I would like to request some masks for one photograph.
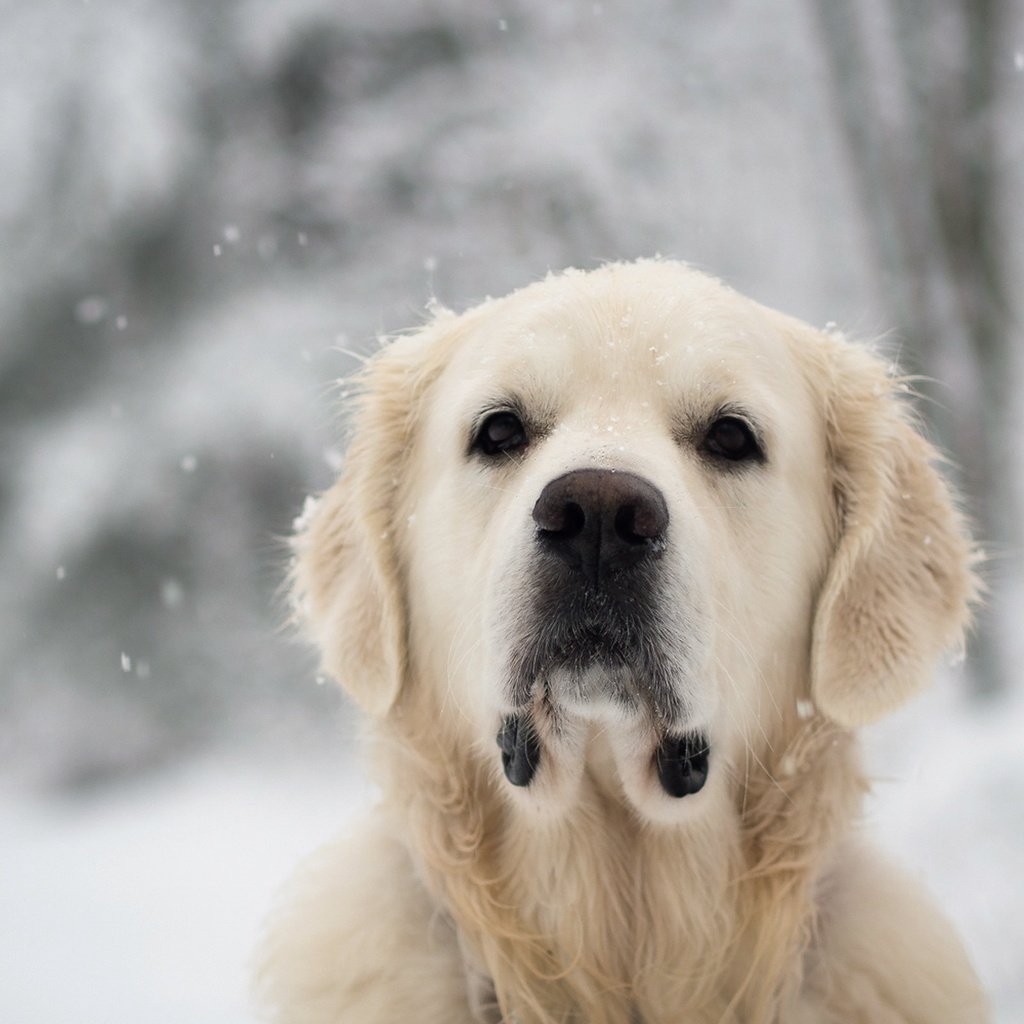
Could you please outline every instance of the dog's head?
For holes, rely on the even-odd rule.
[[[883,364],[864,350],[756,305],[707,277],[673,262],[646,262],[554,277],[458,317],[443,315],[417,334],[395,341],[368,366],[344,474],[321,502],[298,546],[297,593],[330,670],[371,715],[390,715],[416,692],[418,709],[449,718],[473,756],[490,759],[505,788],[536,809],[571,803],[585,779],[616,786],[647,819],[673,821],[724,792],[747,752],[810,706],[844,727],[860,725],[889,712],[923,685],[940,651],[960,638],[973,585],[963,524]]]

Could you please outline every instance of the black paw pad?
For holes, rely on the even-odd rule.
[[[702,733],[689,733],[681,736],[666,736],[656,751],[655,760],[660,783],[668,795],[678,798],[698,792],[706,782],[709,764],[709,743]]]
[[[527,715],[512,715],[505,718],[496,738],[501,751],[502,763],[506,777],[511,784],[517,786],[528,786],[534,777],[540,761],[540,745],[531,721]]]

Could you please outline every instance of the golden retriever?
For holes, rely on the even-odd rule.
[[[368,362],[344,470],[296,541],[295,600],[331,672],[365,712],[380,805],[347,841],[320,853],[298,873],[272,919],[262,953],[259,988],[272,1019],[288,1024],[770,1024],[963,1024],[988,1020],[987,1004],[958,937],[916,883],[866,845],[856,830],[865,783],[853,730],[890,712],[924,686],[939,654],[959,642],[976,588],[966,528],[886,365],[866,350],[763,307],[685,265],[657,260],[563,273],[457,316],[443,311],[419,332],[397,339]]]

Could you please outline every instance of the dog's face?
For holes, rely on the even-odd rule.
[[[535,810],[570,806],[589,777],[617,787],[645,819],[674,822],[724,794],[752,748],[810,695],[812,677],[893,673],[899,661],[929,659],[961,623],[969,582],[959,525],[920,441],[903,422],[879,364],[860,353],[848,359],[849,382],[836,388],[842,343],[764,309],[697,273],[658,262],[555,278],[486,306],[418,341],[409,340],[388,385],[380,384],[360,430],[397,433],[377,472],[395,474],[363,511],[341,510],[373,522],[364,543],[388,548],[373,565],[382,615],[400,617],[383,630],[381,645],[404,647],[393,673],[409,675],[408,685],[433,688],[437,713],[455,717],[467,745],[505,774],[501,784]],[[816,700],[846,725],[871,718],[917,685],[916,679],[878,682],[842,679],[814,686]],[[313,577],[318,560],[343,570],[347,523],[329,511],[317,518],[332,544],[305,558],[310,598],[333,583]],[[937,635],[917,636],[921,604],[944,609]],[[849,643],[890,646],[875,655],[842,650]],[[893,561],[901,562],[864,568],[865,557]],[[837,435],[845,401],[848,437]],[[373,656],[349,648],[349,660]],[[400,609],[387,608],[390,589]]]
[[[501,729],[508,777],[534,794],[567,796],[581,778],[591,732],[604,732],[629,798],[649,811],[669,810],[675,795],[698,790],[755,724],[782,669],[792,675],[807,651],[813,597],[821,578],[834,522],[825,464],[824,423],[788,339],[755,308],[694,274],[684,290],[643,292],[597,278],[580,278],[569,288],[515,299],[473,328],[441,375],[424,417],[412,473],[415,505],[407,543],[411,591],[430,598],[412,604],[419,650],[441,637],[444,663],[431,666],[430,676],[446,675],[455,702],[492,746]]]

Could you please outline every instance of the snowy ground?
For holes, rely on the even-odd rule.
[[[252,755],[211,758],[170,775],[62,803],[8,793],[0,798],[3,843],[0,847],[0,1020],[28,1024],[85,1024],[129,1021],[150,1024],[232,1024],[253,1019],[246,997],[247,960],[260,921],[277,887],[300,857],[336,833],[371,795],[350,764],[319,754],[299,763],[255,763]],[[1024,843],[1024,775],[1021,771],[1024,701],[979,715],[965,710],[948,684],[884,725],[869,739],[869,764],[880,781],[868,820],[887,845],[917,868],[960,927],[997,1002],[999,1024],[1015,1024],[1024,1018],[1024,897],[1020,881]]]
[[[868,738],[866,764],[876,783],[866,820],[874,835],[922,877],[959,928],[995,1005],[998,1024],[1020,1024],[1024,1019],[1024,702],[1021,696],[981,709],[967,704],[949,680],[874,729]]]
[[[280,766],[231,758],[224,761],[208,760],[169,776],[61,804],[8,796],[0,801],[3,841],[0,852],[0,1020],[14,1024],[238,1024],[255,1019],[247,1000],[248,959],[260,923],[276,890],[299,858],[339,831],[346,819],[369,796],[356,775],[341,762]]]

